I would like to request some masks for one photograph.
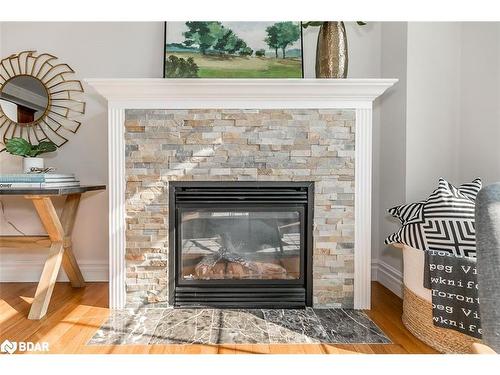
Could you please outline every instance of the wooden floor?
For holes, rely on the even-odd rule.
[[[130,353],[215,354],[238,354],[261,353],[288,354],[322,354],[367,353],[386,354],[409,353],[436,353],[433,349],[421,342],[405,329],[401,322],[402,301],[390,291],[374,281],[372,291],[372,310],[366,312],[389,337],[394,344],[365,344],[361,345],[331,344],[301,344],[217,345],[149,345],[107,346],[85,346],[86,342],[90,339],[98,328],[106,319],[109,313],[107,306],[108,296],[108,283],[88,283],[85,289],[74,289],[67,283],[57,283],[47,315],[42,321],[31,321],[27,319],[29,309],[36,287],[36,283],[0,283],[0,343],[5,339],[14,341],[49,342],[50,353],[117,353],[126,354]]]

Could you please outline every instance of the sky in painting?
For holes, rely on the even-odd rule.
[[[249,45],[253,50],[264,49],[268,50],[269,48],[264,40],[267,36],[265,28],[272,25],[276,22],[221,22],[224,26],[229,28]],[[184,22],[167,22],[167,43],[182,43],[185,39],[182,33],[188,30]],[[288,46],[288,49],[300,48],[300,39],[292,45]]]

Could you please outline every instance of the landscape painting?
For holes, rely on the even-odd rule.
[[[287,21],[283,22],[245,22],[191,21],[186,22],[167,22],[165,28],[165,52],[164,77],[169,78],[303,78],[302,55],[302,35],[300,22]]]

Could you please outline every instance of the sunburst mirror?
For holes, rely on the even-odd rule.
[[[76,133],[81,124],[80,120],[85,111],[85,102],[80,99],[84,91],[81,82],[71,78],[75,72],[70,66],[64,63],[59,63],[57,57],[47,53],[37,55],[35,51],[24,51],[1,60],[0,65],[0,136],[3,141],[0,147],[0,152],[5,150],[5,141],[14,137],[21,137],[33,144],[46,140],[52,141],[59,147],[68,141],[67,135]]]

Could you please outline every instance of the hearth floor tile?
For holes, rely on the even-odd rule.
[[[363,312],[354,310],[336,309],[313,309],[321,324],[325,328],[331,343],[346,343],[350,344],[367,343],[389,343],[391,342],[371,319]]]
[[[267,325],[262,310],[215,310],[214,321],[214,325],[212,328],[212,342],[217,344],[244,343],[258,344],[259,343],[269,343],[269,335]]]
[[[256,309],[238,310],[216,309],[168,309],[130,309],[112,312],[109,318],[89,341],[87,345],[173,344],[248,344],[345,343],[352,344],[375,343],[386,344],[391,342],[387,337],[363,311],[339,309]]]
[[[162,315],[163,310],[157,309],[124,309],[126,310],[113,311],[108,319],[98,330],[88,343],[90,345],[117,345],[140,344],[148,344]]]
[[[212,329],[214,324],[215,310],[209,309],[165,309],[160,321],[149,343],[152,344],[208,344],[212,343]]]
[[[314,343],[329,342],[329,337],[314,312],[310,307],[305,309],[282,309],[264,310],[264,315],[265,319],[268,323],[269,335],[271,343]]]

